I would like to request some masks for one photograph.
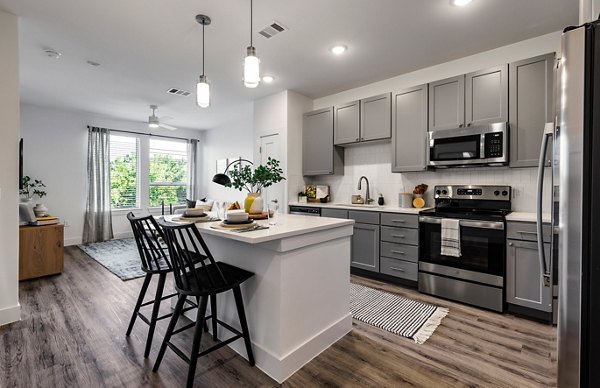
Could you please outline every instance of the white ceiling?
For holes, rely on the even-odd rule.
[[[147,105],[159,104],[158,116],[172,116],[171,125],[200,129],[213,128],[236,118],[252,100],[287,89],[315,98],[558,30],[577,22],[578,2],[573,0],[475,0],[465,8],[451,7],[448,0],[254,0],[254,42],[261,60],[261,73],[274,75],[277,79],[270,85],[262,84],[256,89],[246,89],[242,83],[242,60],[249,41],[249,0],[101,0],[0,0],[0,8],[20,16],[21,94],[24,102],[47,106],[88,111],[128,120],[145,120],[150,112]],[[212,17],[212,24],[206,28],[206,74],[211,82],[212,104],[207,110],[194,106],[195,96],[183,97],[167,95],[166,89],[176,87],[194,91],[196,78],[201,73],[201,28],[194,20],[199,12]],[[290,29],[268,40],[256,33],[274,19]],[[348,52],[340,57],[333,56],[327,49],[338,43],[348,45]],[[42,48],[53,48],[64,55],[58,60],[46,57]],[[100,62],[100,67],[89,66],[85,60]]]

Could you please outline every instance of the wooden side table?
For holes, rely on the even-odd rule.
[[[34,226],[21,226],[19,230],[19,280],[25,280],[50,275],[62,273],[64,262],[64,224],[54,224],[56,225]]]

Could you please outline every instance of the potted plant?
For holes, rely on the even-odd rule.
[[[22,189],[19,191],[22,196],[22,200],[26,202],[30,201],[35,196],[41,198],[47,195],[46,191],[41,190],[46,187],[44,183],[40,180],[36,179],[32,179],[28,176],[24,176],[22,179]]]
[[[307,203],[307,193],[303,191],[298,193],[298,202],[301,203]]]
[[[286,179],[282,176],[283,171],[280,167],[280,161],[269,157],[267,161],[266,165],[258,165],[253,169],[247,165],[243,167],[233,169],[229,171],[229,175],[232,181],[225,186],[232,187],[241,191],[245,189],[249,192],[245,202],[245,211],[249,213],[261,213],[263,210],[263,202],[260,196],[262,189]]]

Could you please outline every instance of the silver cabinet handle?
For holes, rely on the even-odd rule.
[[[396,235],[393,234],[390,236],[400,238],[405,238],[405,235]]]
[[[405,255],[405,252],[401,251],[393,250],[391,250],[392,253],[401,254],[401,255]]]
[[[467,127],[470,127],[472,124],[470,121],[467,125]]]
[[[357,142],[360,141],[360,138],[356,138],[355,142],[356,140]]]
[[[390,269],[401,272],[405,272],[405,270],[401,268],[394,267],[390,267]]]
[[[462,128],[463,126],[462,122],[460,125],[459,123],[459,128]]]
[[[393,220],[390,222],[397,223],[404,223],[407,221],[403,220]]]
[[[511,242],[510,241],[508,245],[511,246],[513,246],[515,244]]]
[[[517,231],[517,233],[526,234],[534,235],[537,236],[537,232],[525,231]]]

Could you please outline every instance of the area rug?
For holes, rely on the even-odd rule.
[[[134,238],[126,238],[124,239],[118,239],[84,245],[78,245],[78,247],[93,259],[124,281],[145,276],[145,272],[141,271],[141,261]]]
[[[442,320],[448,313],[448,309],[415,301],[367,287],[351,283],[350,288],[350,310],[355,319],[401,336],[413,339],[417,344],[423,344],[433,333],[440,324]]]

